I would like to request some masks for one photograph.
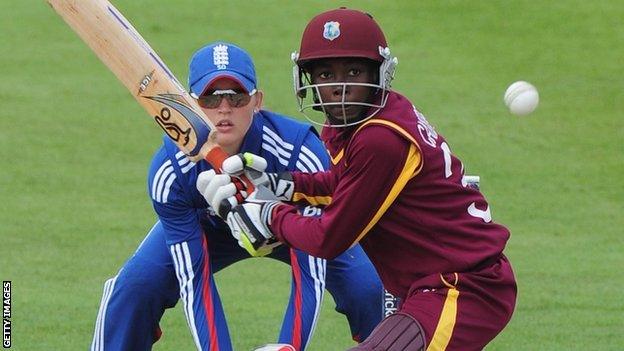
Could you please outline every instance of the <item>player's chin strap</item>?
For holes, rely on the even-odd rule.
[[[419,322],[411,316],[404,313],[398,312],[387,317],[378,325],[375,328],[366,340],[354,348],[349,349],[349,351],[375,351],[379,350],[390,351],[425,351],[426,345],[425,333]]]

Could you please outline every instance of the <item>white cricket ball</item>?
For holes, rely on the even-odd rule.
[[[512,114],[523,116],[528,114],[534,111],[538,105],[539,101],[539,95],[537,89],[531,84],[525,81],[518,81],[511,84],[507,89],[504,95],[504,102]]]

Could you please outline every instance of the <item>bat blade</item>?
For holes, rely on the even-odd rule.
[[[216,144],[214,126],[204,115],[200,108],[156,53],[124,16],[111,4],[106,0],[46,0],[50,5],[93,51],[105,65],[109,68],[153,119],[183,152],[195,160],[203,158],[212,164],[215,169],[220,170],[222,161],[228,156]]]

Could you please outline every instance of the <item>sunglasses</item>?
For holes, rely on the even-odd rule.
[[[202,95],[197,99],[198,103],[202,108],[213,109],[217,108],[225,97],[230,107],[237,108],[247,106],[251,100],[251,96],[256,92],[250,94],[243,92],[239,92],[229,89],[227,90],[216,90],[212,93],[208,95]]]

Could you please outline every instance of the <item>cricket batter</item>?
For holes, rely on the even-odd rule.
[[[452,152],[449,145],[407,98],[389,89],[397,60],[391,56],[382,30],[370,15],[359,11],[342,8],[320,14],[310,21],[302,36],[300,51],[292,56],[296,62],[295,87],[303,111],[309,108],[322,113],[324,126],[321,136],[331,155],[331,170],[309,174],[299,172],[267,173],[269,188],[280,190],[289,186],[294,190],[288,193],[276,191],[280,199],[301,203],[327,205],[321,217],[304,217],[290,204],[251,197],[226,215],[234,235],[252,254],[274,239],[315,256],[331,259],[360,243],[378,271],[385,287],[403,302],[398,312],[384,319],[367,339],[352,350],[481,350],[507,325],[514,311],[517,289],[511,266],[503,251],[510,234],[505,227],[493,222],[488,203],[479,190],[465,185],[463,164]],[[232,194],[224,190],[206,194],[209,202],[216,203]],[[254,160],[254,156],[244,155],[242,161]],[[230,172],[243,169],[243,161]],[[236,156],[225,161],[234,165]]]
[[[234,263],[250,257],[232,236],[226,223],[213,212],[196,188],[197,175],[212,168],[206,161],[192,162],[165,136],[164,144],[155,154],[149,171],[148,191],[159,219],[136,251],[115,277],[106,281],[97,320],[91,350],[149,350],[160,335],[159,322],[165,310],[172,307],[182,298],[187,322],[198,350],[232,351],[231,340],[213,274]],[[201,48],[191,57],[189,79],[191,94],[218,130],[218,142],[228,153],[249,152],[262,156],[271,172],[295,171],[314,172],[325,170],[329,162],[328,155],[313,128],[289,118],[261,109],[263,92],[258,90],[254,65],[250,56],[242,49],[229,43],[217,42]],[[267,256],[292,265],[292,283],[290,297],[278,341],[292,345],[298,350],[305,350],[316,324],[325,286],[331,292],[339,312],[346,314],[354,338],[363,340],[383,318],[383,287],[371,263],[358,245],[332,260],[327,261],[281,245]],[[303,206],[298,209],[305,215],[318,215],[321,209]]]

